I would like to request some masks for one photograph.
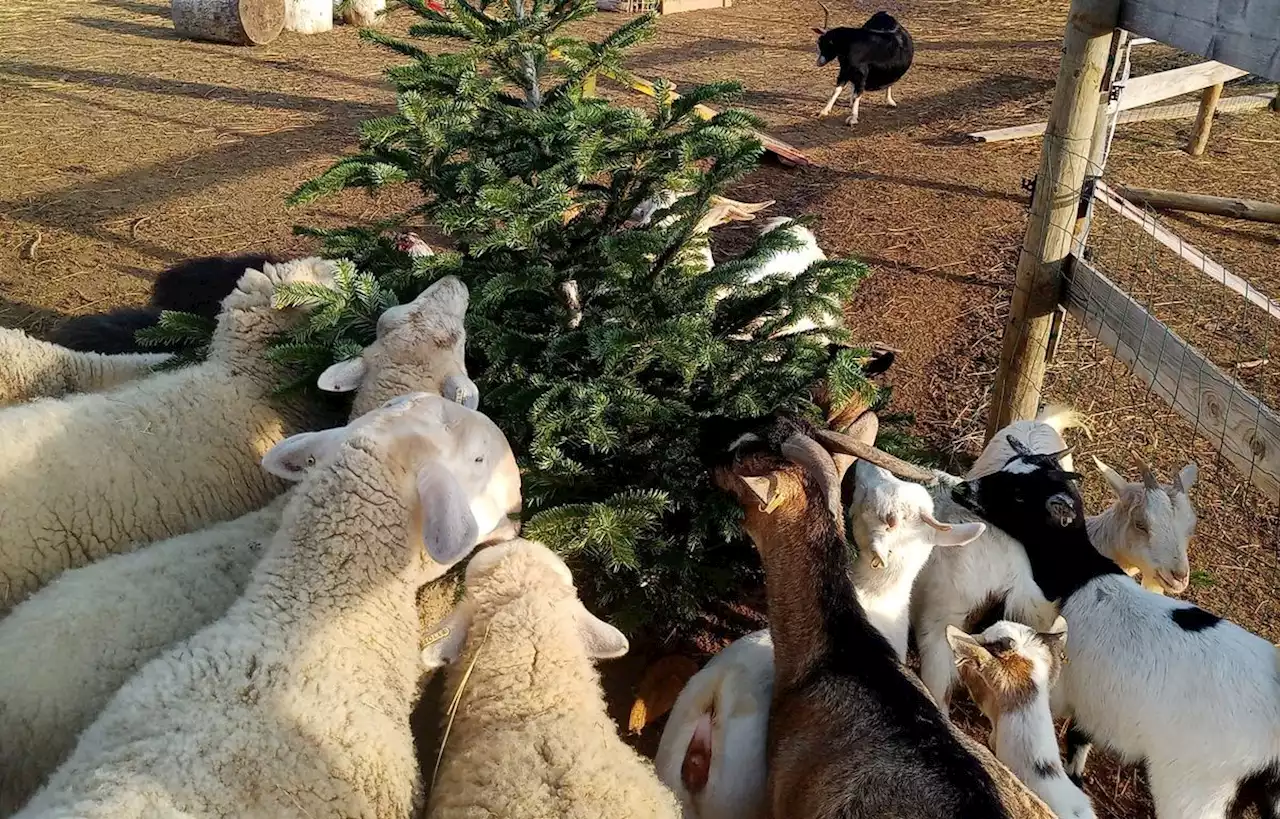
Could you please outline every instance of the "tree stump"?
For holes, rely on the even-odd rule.
[[[261,45],[271,42],[279,36],[285,21],[285,0],[172,0],[172,18],[176,31],[181,37],[240,45]]]
[[[332,0],[285,0],[284,30],[302,34],[315,34],[331,30],[333,26],[333,14],[334,8]]]

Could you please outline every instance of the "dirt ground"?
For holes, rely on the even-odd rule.
[[[350,28],[311,38],[285,35],[269,46],[247,49],[178,40],[164,2],[97,0],[73,5],[10,0],[0,12],[0,324],[43,333],[62,317],[142,301],[156,272],[183,257],[264,249],[298,253],[312,248],[290,233],[294,223],[339,224],[396,210],[396,198],[346,195],[305,208],[285,209],[283,196],[352,146],[357,123],[390,110],[393,99],[379,72],[397,58],[358,40]],[[915,412],[918,432],[958,468],[979,449],[1028,199],[1021,182],[1035,173],[1039,140],[977,145],[962,139],[964,132],[1045,119],[1055,77],[1066,9],[1065,0],[892,0],[887,7],[907,24],[917,43],[916,65],[894,90],[900,107],[889,110],[878,93],[865,100],[857,128],[843,126],[844,113],[818,120],[836,71],[814,67],[811,26],[821,24],[821,9],[809,0],[739,0],[733,8],[664,17],[658,38],[639,49],[631,65],[640,75],[669,78],[679,86],[726,77],[744,81],[743,105],[769,121],[769,132],[808,153],[814,168],[765,167],[734,191],[740,199],[777,199],[776,214],[813,214],[819,240],[830,255],[856,255],[877,271],[852,298],[847,316],[858,337],[902,350],[891,376],[898,408]],[[1280,641],[1276,499],[1262,499],[1216,457],[1212,443],[1198,438],[1070,323],[1049,380],[1049,398],[1068,401],[1089,414],[1094,438],[1079,441],[1078,460],[1095,453],[1135,477],[1135,458],[1148,458],[1166,480],[1191,457],[1202,466],[1194,496],[1202,519],[1191,553],[1195,580],[1187,598]],[[1094,227],[1096,257],[1138,298],[1274,406],[1280,393],[1280,356],[1272,355],[1269,320],[1120,220],[1104,213]],[[1255,112],[1219,117],[1207,154],[1196,159],[1182,152],[1190,121],[1121,125],[1106,178],[1113,182],[1279,201],[1280,116]],[[1192,214],[1165,218],[1175,231],[1273,298],[1280,297],[1280,227]],[[1096,757],[1088,787],[1102,817],[1150,816],[1139,774]],[[729,605],[709,619],[709,644],[760,626],[750,605]],[[620,714],[629,706],[630,680],[663,646],[627,659],[609,676]],[[1136,56],[1135,74],[1192,61],[1157,47]],[[861,23],[877,6],[834,3],[833,23]],[[1090,504],[1106,503],[1102,480],[1087,469]],[[410,15],[397,11],[384,27],[403,32]],[[588,26],[601,32],[622,18],[603,14]],[[656,726],[641,738],[642,747],[655,747]]]

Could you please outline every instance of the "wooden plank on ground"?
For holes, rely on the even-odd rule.
[[[813,164],[805,154],[787,143],[772,137],[760,131],[754,131],[755,136],[760,140],[766,150],[778,156],[785,161],[795,165],[809,166]],[[635,90],[652,97],[656,97],[657,91],[653,83],[639,77],[625,83]],[[697,114],[704,119],[710,119],[720,113],[708,106],[699,104],[694,109]],[[671,91],[671,99],[679,99],[679,94]]]
[[[1204,274],[1267,312],[1269,316],[1280,319],[1280,304],[1255,288],[1247,281],[1232,273],[1198,249],[1166,228],[1155,218],[1121,196],[1099,179],[1095,186],[1095,198],[1138,225],[1147,233]]]
[[[1144,121],[1182,119],[1197,116],[1200,106],[1197,101],[1167,105],[1145,107],[1121,111],[1116,121],[1120,124]],[[967,137],[978,142],[993,142],[1034,137],[1043,135],[1047,122],[1029,124],[969,133]],[[1274,94],[1252,94],[1226,97],[1219,100],[1215,108],[1216,113],[1230,113],[1265,108],[1273,104],[1276,98]]]
[[[1228,217],[1280,224],[1280,204],[1249,199],[1214,196],[1159,189],[1123,186],[1117,185],[1113,190],[1128,200],[1138,205],[1146,205],[1155,209],[1171,209],[1219,215]]]
[[[733,0],[662,0],[660,14],[666,15],[684,12],[726,7],[731,7]]]
[[[1156,394],[1195,427],[1195,432],[1219,447],[1223,457],[1271,500],[1280,500],[1280,416],[1165,326],[1089,263],[1074,257],[1066,272],[1063,306]]]
[[[1275,81],[1280,81],[1280,0],[1126,0],[1122,5],[1119,27],[1136,34],[1151,37],[1174,47],[1243,69]]]
[[[1130,78],[1123,88],[1119,102],[1120,110],[1129,110],[1180,95],[1197,91],[1244,76],[1249,72],[1242,69],[1216,62],[1211,61],[1198,64]]]

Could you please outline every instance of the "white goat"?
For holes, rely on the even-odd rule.
[[[871,624],[885,636],[901,661],[905,660],[908,644],[911,594],[915,580],[936,546],[963,546],[980,537],[987,527],[981,522],[950,524],[939,521],[934,515],[934,500],[923,486],[901,480],[882,468],[860,459],[855,465],[855,487],[850,510],[853,534],[859,553],[851,572],[857,596]]]
[[[954,487],[957,500],[1021,542],[1037,583],[1062,604],[1062,615],[1070,625],[1066,660],[1051,699],[1054,713],[1072,718],[1076,728],[1131,762],[1144,761],[1158,819],[1220,819],[1256,805],[1265,818],[1280,812],[1280,654],[1272,643],[1193,605],[1144,590],[1090,544],[1080,496],[1070,473],[1064,473],[1052,457],[1029,453],[998,472]]]
[[[1061,671],[1067,636],[1067,623],[1059,616],[1049,631],[1041,633],[1025,625],[1002,620],[974,637],[949,626],[948,636],[962,681],[992,726],[989,744],[999,761],[1005,764],[1020,780],[1045,801],[1060,819],[1094,819],[1095,814],[1087,796],[1067,775],[1062,766],[1050,706],[1050,692]]]

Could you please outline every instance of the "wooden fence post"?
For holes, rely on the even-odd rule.
[[[1218,83],[1203,90],[1201,97],[1200,106],[1187,148],[1187,152],[1193,156],[1199,156],[1203,154],[1207,146],[1216,107],[1223,91],[1223,83]]]
[[[1016,271],[1014,289],[987,428],[987,438],[1013,420],[1033,417],[1038,409],[1053,315],[1057,307],[1063,263],[1072,248],[1074,228],[1100,104],[1100,91],[1114,31],[1119,19],[1120,0],[1072,0],[1064,41],[1063,54],[1041,154],[1041,159],[1027,228]]]

